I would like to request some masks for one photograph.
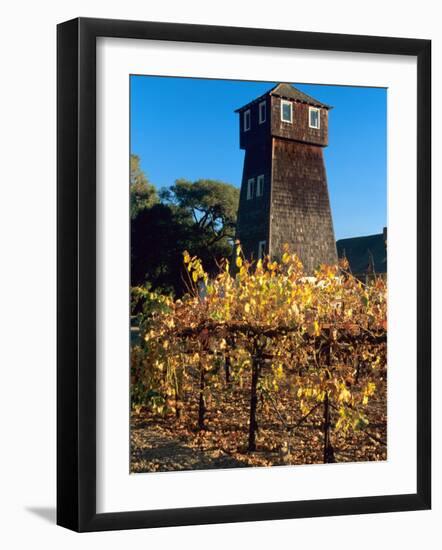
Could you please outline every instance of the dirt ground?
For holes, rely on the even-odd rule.
[[[205,430],[197,430],[197,399],[187,401],[186,414],[179,419],[172,413],[162,416],[152,414],[146,407],[131,415],[131,469],[133,473],[261,466],[323,463],[323,412],[321,406],[305,421],[293,431],[286,429],[301,421],[301,415],[293,405],[293,397],[287,394],[278,404],[279,413],[267,400],[260,403],[258,415],[257,451],[247,452],[248,430],[248,393],[247,388],[221,392],[208,406]],[[378,461],[387,459],[386,435],[387,427],[386,394],[386,383],[369,404],[367,413],[370,423],[365,431],[350,432],[346,435],[332,431],[331,439],[334,450],[334,462]]]

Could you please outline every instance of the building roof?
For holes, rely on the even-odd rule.
[[[299,90],[290,84],[286,83],[279,83],[264,94],[248,103],[242,107],[238,108],[235,112],[240,112],[252,105],[263,100],[266,96],[270,95],[292,100],[318,107],[324,108],[329,110],[333,108],[332,106],[323,103]]]
[[[352,273],[356,274],[360,274],[372,271],[373,266],[376,273],[387,273],[387,253],[386,248],[385,233],[373,235],[343,239],[338,240],[336,244],[339,258],[347,257]]]

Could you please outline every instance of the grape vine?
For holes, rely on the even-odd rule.
[[[385,279],[377,277],[365,284],[350,274],[345,260],[338,266],[321,266],[312,277],[305,275],[299,259],[286,248],[280,261],[263,260],[253,263],[246,261],[238,244],[232,266],[228,260],[222,261],[217,277],[209,278],[200,260],[183,252],[187,293],[182,299],[175,299],[141,288],[132,289],[132,301],[138,312],[142,343],[132,348],[132,404],[135,410],[145,407],[153,414],[184,418],[200,432],[206,429],[211,406],[217,407],[213,396],[240,388],[247,390],[247,443],[244,452],[253,452],[265,443],[265,431],[260,428],[260,416],[271,414],[285,434],[286,455],[296,446],[299,427],[312,419],[321,419],[317,427],[322,435],[323,462],[336,462],[337,443],[350,432],[361,431],[378,444],[386,446],[385,440],[370,432],[369,404],[386,380],[387,290]],[[238,402],[237,407],[244,407],[244,402]]]

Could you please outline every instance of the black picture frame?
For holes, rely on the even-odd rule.
[[[431,41],[417,39],[344,35],[294,31],[80,18],[58,24],[57,99],[58,218],[57,311],[58,318],[57,357],[57,524],[79,532],[248,521],[419,510],[429,509],[431,505],[431,395],[430,342],[431,210]],[[96,264],[96,37],[108,37],[319,50],[402,55],[417,57],[417,355],[416,359],[417,377],[417,492],[413,494],[233,505],[110,513],[96,513]]]

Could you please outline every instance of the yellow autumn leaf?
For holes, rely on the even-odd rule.
[[[289,254],[286,252],[285,252],[282,257],[282,261],[285,265],[286,264],[290,261],[290,254]]]
[[[319,336],[321,332],[320,330],[320,326],[317,320],[315,320],[307,325],[307,331],[310,336]]]
[[[343,402],[350,402],[351,398],[351,394],[349,390],[345,387],[342,387],[340,392],[338,396],[338,401]]]

